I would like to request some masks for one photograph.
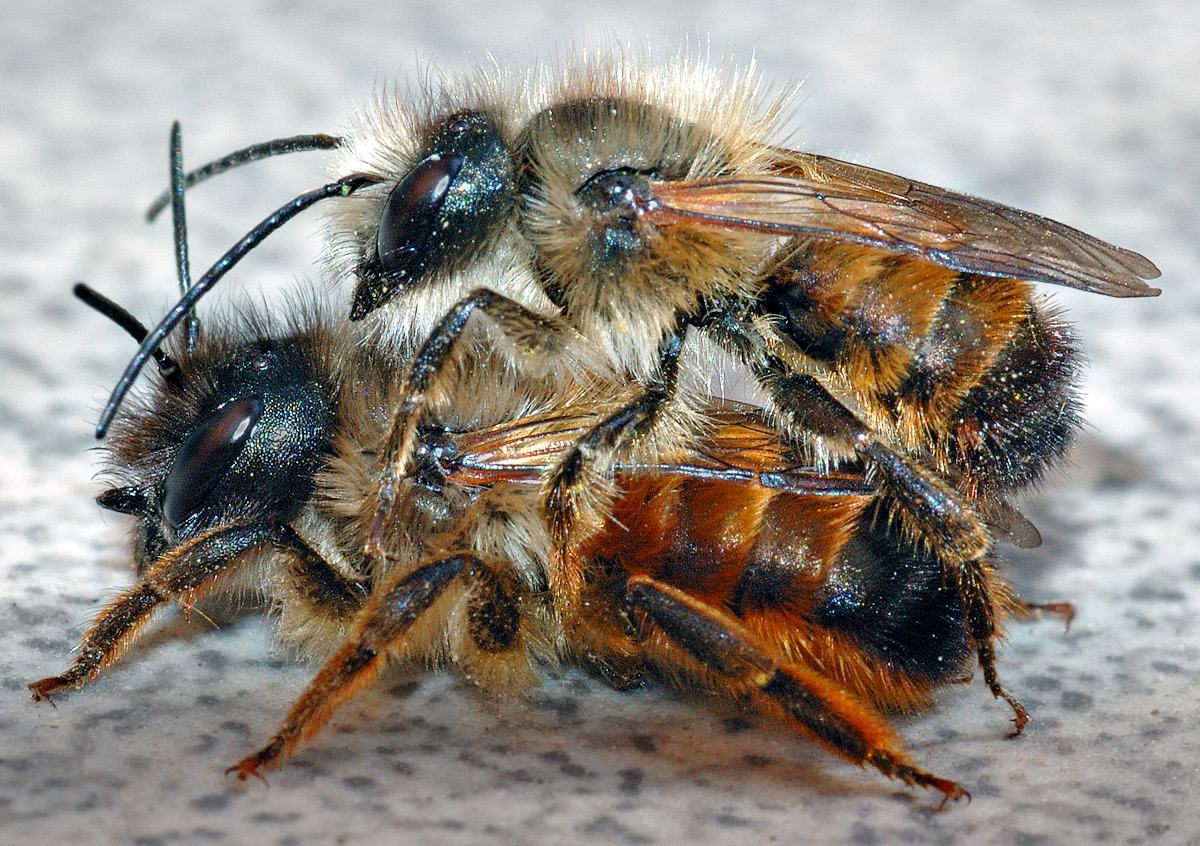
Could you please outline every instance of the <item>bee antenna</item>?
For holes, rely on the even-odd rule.
[[[141,343],[148,333],[148,329],[128,310],[84,283],[80,282],[73,287],[73,294],[85,304],[109,319],[127,332],[136,342]],[[177,363],[161,347],[154,349],[151,353],[162,375],[169,380],[176,381],[179,377],[179,368]]]
[[[170,134],[170,203],[172,211],[177,277],[181,293],[185,295],[191,286],[189,257],[184,196],[186,188],[186,179],[183,172],[181,126],[179,121],[173,121]],[[186,318],[186,349],[189,354],[193,352],[199,332],[199,320],[193,311]]]
[[[96,430],[96,438],[103,438],[120,404],[148,359],[161,344],[165,338],[194,308],[199,299],[252,249],[267,236],[302,211],[324,199],[347,196],[365,185],[378,181],[378,177],[356,174],[299,195],[272,213],[244,236],[217,261],[202,277],[189,287],[178,302],[161,321],[142,341],[138,351],[128,364],[103,411]]]
[[[183,180],[184,190],[232,168],[255,161],[287,153],[335,149],[344,143],[344,138],[323,134],[310,134],[282,138],[249,146],[222,157],[184,175]],[[147,220],[152,221],[172,202],[171,195],[176,190],[172,187],[160,195],[146,211]]]

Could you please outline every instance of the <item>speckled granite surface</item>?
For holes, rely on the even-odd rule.
[[[909,4],[861,4],[701,3],[685,21],[674,3],[508,4],[211,3],[196,11],[115,1],[100,13],[74,3],[7,3],[0,16],[0,440],[0,839],[5,842],[184,843],[796,843],[1192,843],[1200,841],[1200,705],[1200,400],[1196,356],[1200,320],[1200,7],[1188,2],[1065,3]],[[901,726],[923,763],[969,787],[975,801],[933,815],[934,800],[841,764],[789,734],[664,690],[619,694],[579,676],[550,681],[528,702],[497,709],[448,677],[385,681],[340,712],[329,727],[267,786],[230,782],[221,771],[268,735],[312,672],[279,652],[255,617],[210,624],[168,616],[104,679],[52,707],[30,703],[24,683],[60,669],[88,617],[127,580],[123,521],[95,507],[90,431],[97,406],[129,354],[129,341],[68,297],[70,283],[84,278],[149,318],[171,300],[169,230],[142,225],[139,212],[164,183],[168,121],[181,118],[190,162],[268,137],[339,128],[347,104],[431,58],[455,68],[490,51],[515,64],[608,31],[661,41],[703,32],[744,58],[754,50],[769,76],[807,78],[796,134],[804,146],[1033,209],[1144,252],[1163,268],[1162,299],[1122,302],[1063,291],[1090,354],[1088,431],[1069,471],[1026,504],[1047,544],[1013,557],[1012,579],[1029,598],[1073,598],[1080,613],[1069,635],[1051,621],[1017,627],[1000,660],[1005,680],[1037,716],[1021,740],[1004,741],[1009,715],[979,684],[949,693],[936,710]],[[212,257],[280,201],[316,183],[318,155],[255,166],[196,192],[190,206],[196,263]],[[275,237],[227,286],[274,289],[313,276],[314,221]]]

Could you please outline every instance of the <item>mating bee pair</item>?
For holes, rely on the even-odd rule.
[[[1038,535],[1009,502],[1064,453],[1078,424],[1078,355],[1069,328],[1032,288],[1045,281],[1116,296],[1150,296],[1157,271],[1147,259],[1034,215],[771,143],[787,98],[762,99],[757,75],[679,59],[663,69],[625,58],[587,61],[517,81],[485,72],[418,97],[419,106],[385,98],[345,137],[309,136],[248,148],[184,177],[176,141],[171,194],[179,253],[187,251],[182,196],[188,185],[247,160],[300,149],[337,148],[337,180],[280,208],[193,285],[179,260],[184,299],[152,333],[96,294],[83,295],[143,342],[101,419],[120,484],[99,497],[101,506],[133,515],[137,583],[100,613],[68,671],[30,685],[37,699],[83,684],[114,660],[162,605],[192,600],[235,571],[255,566],[285,638],[306,644],[327,661],[269,744],[232,768],[243,778],[280,762],[391,660],[448,663],[492,690],[533,684],[541,665],[580,662],[621,688],[654,674],[732,696],[778,716],[849,760],[959,799],[965,790],[914,765],[879,710],[919,708],[942,685],[971,678],[976,660],[991,691],[1013,705],[1018,733],[1029,717],[998,680],[994,649],[1003,619],[1030,612],[997,575],[996,538],[1034,546]],[[295,212],[327,200],[331,275],[355,286],[349,323],[299,305],[290,317],[242,315],[162,341],[231,265]],[[714,400],[704,387],[716,348],[732,355],[761,388],[766,410]],[[151,393],[120,410],[125,391],[151,355],[161,374]]]

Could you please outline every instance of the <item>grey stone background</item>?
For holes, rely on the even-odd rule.
[[[84,3],[2,1],[0,41],[0,840],[10,843],[782,843],[1198,843],[1200,725],[1194,685],[1200,665],[1200,431],[1196,355],[1200,318],[1200,6],[1190,2],[837,3],[727,2],[469,3],[336,2]],[[579,675],[550,681],[529,700],[498,708],[447,676],[381,683],[339,713],[330,726],[267,786],[231,782],[222,770],[265,738],[313,672],[272,646],[269,631],[253,616],[220,627],[170,614],[98,683],[51,706],[29,702],[25,682],[61,670],[87,619],[128,580],[124,521],[96,508],[91,431],[97,408],[131,351],[128,339],[69,298],[69,284],[83,278],[150,319],[173,299],[169,227],[144,225],[140,212],[165,183],[168,122],[183,120],[187,160],[196,163],[258,139],[341,128],[347,109],[390,79],[414,77],[429,61],[454,70],[490,53],[518,65],[608,35],[670,46],[701,34],[780,80],[804,78],[804,98],[793,125],[798,145],[1032,209],[1146,253],[1163,268],[1161,299],[1122,302],[1068,291],[1054,293],[1077,322],[1091,362],[1086,378],[1089,427],[1069,469],[1024,504],[1047,540],[1042,549],[1013,555],[1012,579],[1029,598],[1072,598],[1080,613],[1069,635],[1052,621],[1017,626],[1000,659],[1005,680],[1037,717],[1019,741],[1004,741],[1010,713],[976,682],[900,728],[925,765],[968,786],[975,801],[932,814],[935,799],[846,766],[790,734],[667,690],[617,694]],[[319,154],[248,167],[194,193],[190,205],[195,264],[203,266],[269,210],[320,180]],[[315,283],[315,215],[271,239],[224,287],[263,294]]]

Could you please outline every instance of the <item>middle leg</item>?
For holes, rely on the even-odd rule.
[[[288,714],[280,727],[266,745],[230,768],[242,781],[278,764],[288,757],[299,743],[315,734],[340,706],[374,681],[384,666],[389,649],[394,649],[417,621],[471,562],[472,556],[457,555],[420,567],[386,591],[368,606],[356,636],[329,659]]]

